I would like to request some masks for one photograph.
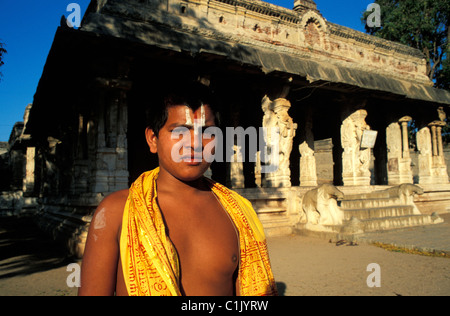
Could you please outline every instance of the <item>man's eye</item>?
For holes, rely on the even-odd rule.
[[[204,127],[202,130],[202,132],[203,136],[212,139],[210,138],[215,138],[218,132],[218,128],[216,127]]]
[[[176,127],[178,128],[174,128],[171,132],[177,134],[183,134],[189,132],[189,129],[188,129],[184,127]]]

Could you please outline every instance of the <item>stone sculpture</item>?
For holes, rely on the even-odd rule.
[[[367,114],[367,110],[360,109],[348,116],[343,122],[341,128],[341,139],[342,147],[344,150],[342,158],[343,160],[343,173],[342,173],[344,185],[370,185],[370,180],[371,176],[370,167],[371,151],[369,148],[361,149],[361,143],[362,137],[365,130],[370,130],[370,126],[365,121]]]
[[[287,99],[281,98],[271,101],[266,95],[262,102],[262,108],[264,112],[263,122],[263,126],[269,130],[268,135],[272,134],[270,129],[278,129],[280,136],[278,146],[279,150],[278,155],[278,160],[279,162],[277,171],[267,174],[265,180],[265,186],[270,187],[291,187],[290,176],[290,162],[289,160],[293,145],[293,139],[296,133],[297,126],[289,115],[288,111],[292,105]],[[275,147],[270,136],[267,136],[266,143],[269,148],[269,152]]]
[[[314,150],[310,148],[306,141],[299,146],[299,150],[301,155],[300,162],[300,186],[317,186],[317,180],[316,161],[314,155]]]
[[[337,199],[342,199],[345,195],[334,186],[330,184],[323,184],[317,188],[307,192],[303,198],[302,208],[303,210],[302,222],[307,224],[307,228],[313,230],[320,230],[325,225],[342,225],[344,214],[337,204]]]

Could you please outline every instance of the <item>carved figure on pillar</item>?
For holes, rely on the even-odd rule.
[[[128,109],[127,106],[127,93],[131,88],[131,81],[120,79],[113,79],[97,78],[96,81],[101,90],[100,94],[103,102],[99,109],[97,116],[97,131],[96,139],[97,145],[95,155],[96,158],[94,167],[91,171],[91,191],[95,193],[102,192],[112,192],[127,188],[129,175],[128,170],[127,151],[128,147],[127,140]]]
[[[449,180],[447,168],[445,160],[444,153],[442,137],[442,128],[446,126],[446,122],[440,120],[436,120],[429,124],[431,128],[432,134],[432,145],[433,151],[432,164],[434,180],[434,183],[445,184],[449,183]]]
[[[386,128],[386,137],[388,156],[388,183],[391,185],[398,185],[404,183],[413,183],[413,178],[411,164],[411,159],[409,150],[408,131],[408,124],[412,119],[410,116],[405,116],[398,121],[391,124]]]
[[[243,159],[241,150],[241,146],[235,145],[233,147],[234,153],[233,160],[230,164],[230,172],[229,176],[230,178],[229,182],[230,181],[229,185],[234,189],[239,188],[244,188],[245,186],[245,180],[243,166]]]
[[[314,156],[314,150],[311,149],[306,141],[299,146],[299,150],[301,155],[300,162],[300,186],[317,186],[317,177],[316,164],[316,160]]]
[[[365,121],[367,114],[367,110],[360,109],[348,116],[343,122],[341,128],[341,142],[344,150],[342,160],[343,158],[343,174],[342,174],[344,185],[370,185],[371,175],[370,169],[371,149],[361,149],[361,142],[363,134],[365,130],[370,130],[370,126]]]
[[[445,122],[441,121],[435,121],[424,127],[417,132],[417,144],[419,152],[419,184],[445,184],[449,183],[447,167],[445,162],[442,143],[442,127],[445,126]]]
[[[279,129],[280,133],[279,148],[279,163],[278,170],[274,172],[266,174],[265,177],[264,186],[271,187],[291,187],[290,174],[290,162],[289,160],[293,145],[293,139],[296,133],[297,126],[289,115],[288,111],[292,105],[287,99],[281,98],[271,101],[267,96],[263,98],[262,107],[265,114],[263,118],[263,127],[270,129],[272,128]],[[270,136],[267,137],[266,144],[272,148]],[[268,135],[272,134],[269,130]]]
[[[419,153],[418,162],[419,160],[419,184],[429,184],[433,183],[432,168],[432,156],[431,139],[431,135],[430,131],[428,127],[423,127],[418,131],[416,136],[417,140],[417,146]]]

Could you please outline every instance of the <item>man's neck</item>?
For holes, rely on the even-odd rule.
[[[188,182],[183,181],[178,179],[162,168],[160,168],[160,172],[156,181],[158,190],[162,190],[166,192],[173,192],[179,194],[195,194],[201,191],[209,191],[210,188],[205,180],[203,176],[198,179],[194,181]]]

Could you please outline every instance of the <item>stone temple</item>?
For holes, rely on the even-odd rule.
[[[327,21],[313,0],[295,0],[292,10],[255,0],[92,0],[79,29],[69,28],[64,20],[58,29],[32,104],[27,107],[23,123],[16,123],[8,145],[2,152],[2,178],[9,181],[0,199],[0,210],[3,215],[33,214],[43,229],[59,240],[64,241],[73,253],[81,256],[92,214],[102,199],[111,192],[128,187],[141,173],[157,166],[156,157],[150,154],[144,137],[145,111],[161,95],[161,88],[175,82],[199,80],[211,86],[222,106],[222,127],[278,127],[281,133],[277,145],[280,159],[278,169],[269,173],[262,173],[261,148],[255,153],[249,152],[250,146],[245,146],[244,162],[214,162],[209,175],[251,199],[268,235],[315,232],[338,234],[357,234],[369,231],[439,223],[439,214],[450,211],[450,188],[445,146],[441,136],[450,102],[450,92],[435,89],[426,74],[426,62],[422,53],[415,49],[368,35]]]

